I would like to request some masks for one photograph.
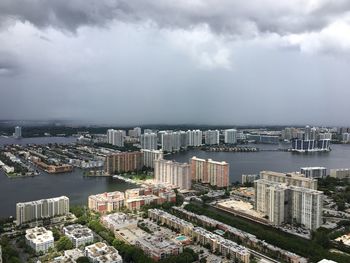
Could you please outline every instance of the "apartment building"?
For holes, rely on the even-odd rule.
[[[28,202],[22,203],[16,203],[16,224],[19,225],[30,222],[40,220],[46,218],[50,218],[58,216],[67,215],[69,212],[69,198],[65,196],[59,197]]]
[[[154,161],[154,166],[155,182],[162,184],[168,184],[177,187],[181,189],[191,189],[191,178],[190,165],[187,163],[178,163],[178,162],[160,159]]]
[[[310,178],[306,178],[303,174],[292,172],[294,173],[284,173],[269,171],[261,171],[260,174],[260,179],[265,179],[272,182],[284,183],[288,185],[290,185],[302,187],[316,190],[317,188],[317,179]]]
[[[143,165],[146,167],[150,168],[154,168],[154,161],[157,159],[163,159],[163,157],[164,155],[162,150],[154,150],[142,149],[141,151],[143,154]]]
[[[101,262],[108,263],[123,263],[122,257],[119,255],[118,250],[116,250],[113,246],[109,246],[106,244],[102,242],[98,242],[96,243],[86,247],[85,248],[84,252],[85,256],[89,258],[90,262],[95,263],[103,263]]]
[[[141,135],[141,141],[140,139],[141,147],[142,149],[153,150],[157,150],[157,134],[155,133],[145,133]]]
[[[229,164],[225,162],[219,162],[208,159],[207,160],[198,158],[193,156],[190,161],[191,167],[191,179],[196,182],[207,183],[213,186],[221,187],[229,187]]]
[[[323,178],[327,176],[327,168],[323,167],[302,167],[300,173],[304,175],[305,177],[310,178]]]
[[[92,243],[93,243],[94,239],[93,231],[86,227],[79,224],[73,224],[64,227],[63,230],[64,235],[66,235],[72,242],[75,248],[78,248],[87,244]]]
[[[330,169],[330,176],[335,178],[340,179],[350,178],[350,169],[348,168],[345,168],[341,169]]]
[[[125,197],[123,192],[116,191],[114,192],[106,192],[101,194],[93,195],[89,196],[88,201],[88,205],[89,209],[90,209],[97,212],[104,213],[110,212],[115,210],[119,210],[121,208],[125,206]]]
[[[115,174],[128,172],[137,171],[141,170],[143,167],[143,153],[141,152],[119,152],[121,153],[117,153],[106,156],[105,167],[105,172],[110,175]]]
[[[50,248],[54,248],[54,239],[52,231],[47,230],[43,227],[34,227],[36,228],[28,229],[26,231],[26,236],[25,234],[26,244],[29,246],[37,253],[42,252],[46,253]]]

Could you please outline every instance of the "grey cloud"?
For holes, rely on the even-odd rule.
[[[247,1],[233,1],[227,0],[218,2],[217,0],[195,1],[124,0],[62,0],[58,1],[42,0],[31,1],[13,0],[1,0],[0,5],[0,21],[11,18],[30,22],[38,27],[53,27],[74,32],[78,28],[85,25],[92,26],[102,26],[114,19],[127,22],[138,22],[151,21],[161,28],[181,28],[188,29],[200,24],[207,24],[211,30],[220,34],[251,36],[257,33],[266,32],[272,32],[280,34],[305,32],[323,28],[335,18],[349,11],[350,3],[344,0],[324,1],[306,11],[303,5],[311,2],[305,1],[267,1],[263,3],[257,0]]]
[[[1,52],[0,50],[0,77],[3,76],[11,76],[19,73],[20,70],[20,66],[16,57],[6,52]]]

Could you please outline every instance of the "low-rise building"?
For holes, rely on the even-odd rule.
[[[330,169],[330,176],[335,178],[340,179],[350,178],[350,169],[348,168],[345,168],[341,169]]]
[[[79,249],[76,248],[74,249],[64,251],[64,255],[57,257],[53,259],[53,263],[76,263],[77,259],[84,256],[84,253]]]
[[[105,213],[117,210],[125,206],[125,200],[124,193],[122,192],[116,191],[114,192],[106,192],[101,194],[93,195],[89,196],[88,201],[88,206],[91,210],[102,213]]]
[[[108,246],[108,245],[102,242],[99,242],[86,247],[84,248],[85,256],[89,258],[89,260],[93,263],[122,263],[123,261],[117,250],[112,246]]]
[[[77,248],[93,242],[94,240],[94,236],[92,230],[91,230],[87,227],[83,226],[79,224],[72,224],[74,225],[69,225],[64,227],[63,230],[64,234],[72,241],[73,245]]]
[[[107,215],[101,217],[101,223],[107,228],[114,232],[124,228],[133,228],[137,227],[138,220],[135,218],[128,215],[124,213],[118,212],[119,213],[115,213]]]
[[[28,245],[37,253],[42,252],[46,253],[49,249],[54,247],[54,239],[52,231],[47,230],[43,227],[34,227],[36,228],[28,229],[26,230],[26,234],[25,236],[27,245]]]
[[[164,239],[161,235],[153,236],[149,234],[148,234],[141,237],[136,240],[135,245],[143,250],[145,254],[152,258],[153,260],[158,261],[166,258],[173,255],[177,255],[181,253],[182,253],[183,249],[182,245],[180,243],[176,243],[173,241]]]

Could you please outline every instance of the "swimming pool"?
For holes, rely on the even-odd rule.
[[[182,235],[175,238],[175,239],[179,241],[183,241],[187,240],[187,237]]]

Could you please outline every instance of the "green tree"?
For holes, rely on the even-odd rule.
[[[89,258],[84,256],[83,257],[79,257],[76,261],[78,263],[90,263]]]
[[[60,238],[57,242],[56,247],[58,251],[68,250],[73,248],[74,247],[72,242],[68,237],[64,236]]]

